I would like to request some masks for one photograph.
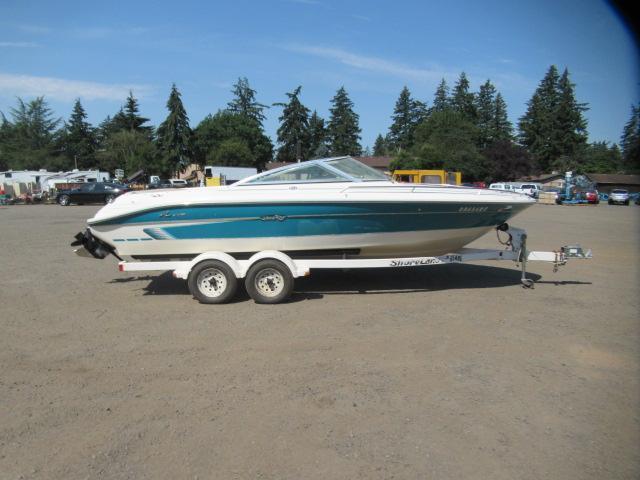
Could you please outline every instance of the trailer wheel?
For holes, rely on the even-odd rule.
[[[236,293],[238,282],[234,272],[230,267],[221,261],[213,260],[205,260],[196,265],[190,273],[187,282],[189,290],[193,296],[201,303],[210,304],[219,304],[228,302]]]
[[[294,279],[288,267],[280,261],[271,259],[266,259],[258,262],[251,267],[247,273],[245,281],[245,286],[248,293],[255,302],[261,304],[274,304],[279,303],[285,300],[291,295],[294,284]]]

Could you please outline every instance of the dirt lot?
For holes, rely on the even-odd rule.
[[[530,247],[542,250],[577,241],[594,249],[593,261],[574,261],[556,274],[546,264],[530,264],[536,287],[531,291],[519,287],[519,273],[511,263],[441,266],[399,271],[320,272],[299,281],[292,302],[275,306],[256,305],[244,295],[228,306],[201,306],[187,294],[185,283],[168,275],[133,275],[117,272],[115,259],[96,261],[73,256],[68,242],[98,207],[14,206],[0,209],[0,479],[40,478],[261,479],[631,479],[640,476],[639,207],[580,207],[534,206],[513,222],[530,231]],[[493,233],[473,245],[494,247]]]

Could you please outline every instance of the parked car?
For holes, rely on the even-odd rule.
[[[597,190],[588,190],[584,192],[584,198],[591,204],[599,204],[600,200],[599,199],[599,194]]]
[[[80,204],[91,203],[110,203],[114,201],[116,197],[130,190],[121,184],[106,182],[91,182],[81,185],[80,187],[69,190],[62,190],[57,193],[56,198],[56,202],[64,206],[70,205],[72,203]]]
[[[172,188],[172,185],[170,181],[166,179],[161,179],[157,177],[154,177],[150,183],[148,184],[148,188],[150,189],[171,188]]]
[[[531,183],[524,183],[516,190],[522,193],[523,193],[528,195],[534,198],[538,198],[541,189],[540,185]]]
[[[174,188],[183,188],[188,187],[188,184],[186,180],[182,179],[169,179],[170,185]]]
[[[609,205],[615,204],[619,204],[630,205],[629,195],[629,191],[622,189],[615,189],[610,192],[608,202]]]

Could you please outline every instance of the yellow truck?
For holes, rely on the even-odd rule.
[[[394,181],[409,183],[432,184],[438,184],[461,185],[461,172],[448,172],[444,170],[423,170],[395,170],[392,175]]]

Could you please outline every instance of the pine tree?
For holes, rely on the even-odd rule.
[[[285,93],[289,99],[288,103],[277,103],[273,106],[280,106],[284,108],[282,114],[279,118],[280,126],[277,131],[277,140],[280,145],[277,155],[277,160],[281,162],[291,162],[305,158],[309,151],[310,138],[309,123],[309,109],[302,104],[299,99],[300,92],[302,87],[298,86],[293,92]]]
[[[388,136],[389,142],[389,148],[398,151],[408,149],[413,145],[414,141],[413,137],[416,126],[426,117],[426,105],[419,101],[412,99],[409,89],[405,86],[402,90],[396,102],[392,118],[393,122],[390,127]]]
[[[574,84],[570,82],[568,70],[564,71],[561,78],[557,69],[553,64],[548,70],[528,104],[527,112],[519,120],[520,143],[528,149],[530,153],[534,155],[543,171],[547,171],[551,168],[562,169],[580,167],[581,156],[586,146],[587,137],[586,122],[582,113],[587,110],[587,106],[576,101],[574,91]]]
[[[629,121],[626,123],[622,133],[620,145],[622,149],[622,157],[625,171],[629,172],[640,173],[640,102],[637,106],[631,105],[631,115]]]
[[[21,98],[17,98],[17,106],[9,111],[13,120],[4,125],[5,134],[7,142],[3,148],[2,154],[4,158],[3,163],[7,163],[10,169],[37,169],[57,166],[60,160],[56,158],[56,141],[59,134],[57,128],[62,119],[54,118],[53,112],[43,97],[38,97],[26,103]]]
[[[453,109],[459,112],[471,121],[475,122],[477,115],[474,99],[475,95],[469,91],[470,85],[465,73],[463,71],[460,75],[458,80],[454,87],[451,102]]]
[[[513,126],[508,117],[506,103],[500,93],[497,93],[494,104],[494,116],[490,136],[493,141],[502,141],[509,142],[513,141]]]
[[[496,89],[488,79],[480,88],[479,92],[475,99],[477,115],[477,119],[476,123],[478,127],[478,146],[483,150],[493,142],[493,133],[496,110],[495,95],[496,97]]]
[[[323,158],[329,156],[329,149],[327,143],[327,131],[324,119],[319,116],[315,110],[314,111],[309,120],[309,141],[308,150],[305,158],[311,159],[316,158]]]
[[[238,78],[237,82],[233,87],[232,93],[234,97],[227,105],[227,110],[232,113],[241,115],[250,119],[262,128],[262,124],[266,117],[263,113],[264,109],[269,107],[256,101],[256,91],[251,88],[246,77]]]
[[[139,111],[138,100],[134,97],[132,92],[130,91],[124,106],[124,112],[122,109],[114,118],[114,122],[118,116],[118,121],[122,122],[123,129],[145,133],[152,134],[153,128],[149,126],[143,126],[150,120],[139,115]]]
[[[380,134],[376,137],[376,139],[374,144],[373,155],[376,156],[386,156],[388,152],[387,147],[387,145],[384,137]]]
[[[341,155],[360,155],[362,149],[359,142],[360,138],[359,117],[353,110],[353,103],[350,99],[344,87],[341,87],[331,101],[333,106],[330,109],[330,118],[328,126],[328,134],[331,154],[336,156]]]
[[[557,123],[555,116],[559,102],[558,84],[559,78],[557,69],[553,64],[549,69],[528,103],[527,111],[519,120],[520,142],[536,159],[542,171],[548,171],[554,161],[562,155],[560,147],[555,143]]]
[[[189,124],[189,120],[185,109],[181,100],[181,95],[174,83],[171,90],[168,100],[166,105],[169,113],[164,122],[159,125],[157,132],[157,147],[162,163],[166,164],[169,169],[174,172],[181,171],[192,162],[192,133]]]
[[[582,114],[584,111],[588,110],[586,104],[578,103],[575,97],[574,88],[575,85],[569,80],[569,74],[566,68],[558,81],[558,103],[555,114],[555,119],[556,127],[554,131],[554,141],[558,146],[562,155],[571,157],[575,157],[582,153],[587,144],[587,133],[586,131],[587,123]]]
[[[81,104],[80,99],[76,99],[73,110],[68,123],[65,127],[61,141],[65,154],[75,166],[81,169],[85,169],[95,167],[95,154],[97,147],[97,141],[93,129],[90,124],[86,121],[87,115]]]
[[[431,110],[434,112],[441,112],[446,110],[450,107],[449,88],[444,78],[443,78],[440,83],[435,93],[434,98],[433,106]]]

